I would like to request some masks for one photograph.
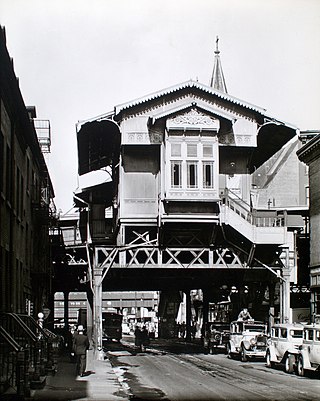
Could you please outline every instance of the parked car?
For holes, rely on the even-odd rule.
[[[300,348],[297,365],[297,372],[299,376],[304,376],[306,371],[320,371],[320,324],[312,324],[310,325],[304,325],[303,342]]]
[[[203,344],[206,352],[213,353],[217,350],[218,347],[222,347],[225,349],[229,340],[230,336],[230,325],[226,323],[214,322],[206,322],[205,329],[203,337]]]
[[[267,345],[267,325],[262,322],[253,320],[243,321],[231,321],[230,328],[230,337],[227,346],[228,357],[240,356],[242,362],[246,362],[250,358],[265,358]]]
[[[277,324],[271,327],[271,336],[268,340],[266,355],[266,363],[268,367],[273,367],[277,365],[283,365],[286,372],[289,373],[293,373],[296,368],[298,359],[299,349],[303,341],[303,324],[288,324],[284,323],[282,324]]]

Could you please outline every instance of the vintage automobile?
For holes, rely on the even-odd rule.
[[[205,349],[205,352],[212,354],[221,346],[225,351],[229,339],[230,329],[230,325],[226,323],[216,322],[207,322],[205,325],[205,329],[203,339],[203,345]]]
[[[271,335],[267,342],[266,361],[266,365],[269,367],[273,367],[277,365],[283,365],[286,372],[291,374],[296,369],[299,351],[299,346],[301,346],[303,341],[303,324],[288,324],[284,323],[282,324],[277,324],[271,327]]]
[[[297,366],[297,372],[299,376],[304,376],[307,371],[320,371],[320,324],[312,324],[304,326],[303,341],[299,351]]]
[[[230,327],[230,337],[227,346],[228,357],[231,358],[235,356],[240,356],[242,362],[246,362],[250,358],[265,358],[266,354],[267,340],[267,325],[259,321],[250,320],[244,321],[239,320],[231,322]]]

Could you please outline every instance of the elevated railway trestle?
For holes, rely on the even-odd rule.
[[[275,269],[253,258],[250,267],[246,262],[250,254],[236,252],[228,247],[210,248],[202,247],[161,247],[153,241],[140,243],[133,242],[125,246],[115,246],[115,247],[96,245],[90,247],[88,263],[88,278],[92,292],[92,312],[92,323],[94,343],[98,354],[102,351],[102,290],[136,290],[179,291],[183,292],[190,298],[190,290],[201,289],[203,293],[203,324],[206,320],[206,313],[209,303],[213,301],[218,289],[222,286],[240,288],[236,307],[244,306],[249,300],[244,298],[241,289],[250,287],[252,296],[251,301],[252,309],[258,311],[264,299],[262,292],[267,291],[269,295],[267,316],[273,324],[275,312],[275,287],[279,284],[279,321],[284,322],[289,321],[290,295],[290,273],[289,250],[284,248],[280,256],[285,258],[287,265],[283,264]],[[187,337],[191,336],[191,321],[186,321],[186,328]],[[190,307],[190,299],[187,303]],[[247,299],[248,294],[244,294]]]

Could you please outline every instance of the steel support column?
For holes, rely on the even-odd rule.
[[[209,306],[210,289],[206,288],[205,288],[202,290],[203,294],[203,305],[202,312],[203,310],[202,325],[202,334],[204,331],[204,329],[207,322],[208,322]]]
[[[191,341],[191,301],[191,297],[190,290],[189,290],[185,292],[186,296],[186,341]]]
[[[93,317],[94,316],[93,311],[93,293],[91,289],[89,290],[87,290],[87,334],[90,342],[94,342],[93,339],[93,328],[94,324]]]
[[[269,319],[268,324],[269,322],[269,328],[270,328],[274,325],[275,321],[275,309],[274,305],[275,291],[275,283],[270,283],[268,284],[269,294]]]
[[[63,292],[64,296],[64,328],[67,333],[69,330],[69,291],[65,291]]]
[[[102,331],[102,277],[103,269],[94,266],[94,280],[93,284],[94,288],[93,302],[94,316],[93,339],[95,350],[95,358],[98,360],[103,360],[103,351],[102,336],[103,332]]]

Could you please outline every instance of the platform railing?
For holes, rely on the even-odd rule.
[[[224,194],[221,199],[223,204],[229,208],[246,221],[253,225],[257,227],[282,227],[285,225],[285,221],[284,216],[260,216],[253,212],[250,205],[236,195],[232,191],[228,190]]]

